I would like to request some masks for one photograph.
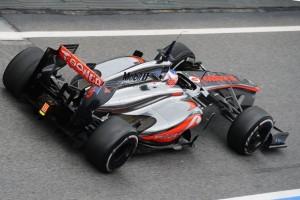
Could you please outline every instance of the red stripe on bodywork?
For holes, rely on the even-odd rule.
[[[156,142],[161,143],[166,143],[171,142],[175,140],[179,137],[180,137],[183,132],[196,126],[201,122],[201,115],[199,114],[194,114],[190,116],[185,120],[178,125],[173,128],[166,131],[165,131],[150,135],[145,135],[141,136],[142,139],[146,141]]]
[[[82,61],[75,55],[65,47],[62,44],[58,50],[58,56],[66,62],[68,66],[74,70],[80,75],[87,81],[92,84],[100,87],[101,86],[105,83],[104,82],[98,74],[97,74],[91,69]]]
[[[170,95],[174,96],[182,96],[183,94],[183,92],[175,92]]]
[[[192,100],[187,101],[188,105],[189,103],[190,109],[188,110],[192,110],[197,107],[198,107],[196,103]]]
[[[253,92],[255,93],[260,91],[261,89],[260,87],[256,86],[239,85],[238,85],[220,85],[222,86],[217,86],[206,89],[209,90],[215,90],[228,88],[232,88],[243,89],[248,91]]]
[[[224,81],[235,82],[239,80],[234,76],[232,75],[208,75],[204,76],[201,80],[201,81],[208,82],[220,82]]]

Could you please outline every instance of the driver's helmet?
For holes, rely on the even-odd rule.
[[[176,84],[178,80],[178,76],[175,70],[171,69],[166,73],[166,74],[163,80],[164,81],[166,81],[167,85],[172,86],[176,85]]]

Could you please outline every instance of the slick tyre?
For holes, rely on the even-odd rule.
[[[95,132],[91,136],[86,143],[85,152],[87,159],[96,167],[101,171],[105,173],[110,173],[120,167],[132,156],[136,149],[138,144],[138,139],[136,131],[125,121],[121,118],[117,116],[112,116],[112,117],[99,126]]]
[[[227,135],[227,141],[229,146],[235,151],[240,154],[249,155],[253,153],[262,146],[268,137],[273,126],[273,120],[271,116],[267,112],[261,108],[256,106],[248,108],[241,113],[235,120],[232,124]]]
[[[10,62],[7,66],[4,72],[3,77],[3,83],[6,88],[16,97],[20,97],[24,92],[25,91],[27,86],[28,86],[29,81],[37,67],[39,62],[41,59],[44,53],[40,48],[36,47],[28,47],[15,56]]]

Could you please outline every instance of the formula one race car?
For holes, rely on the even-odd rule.
[[[232,149],[241,154],[251,154],[260,148],[273,148],[286,147],[285,143],[288,133],[282,131],[274,125],[274,121],[270,115],[261,108],[253,105],[255,95],[259,88],[249,80],[241,79],[234,75],[207,71],[200,62],[195,62],[195,54],[183,44],[175,41],[160,51],[153,61],[146,61],[142,58],[143,52],[135,51],[133,55],[115,58],[99,64],[93,63],[84,63],[74,54],[79,45],[61,45],[57,51],[49,47],[45,52],[36,47],[30,47],[17,54],[8,65],[3,76],[3,82],[5,86],[15,97],[26,99],[36,110],[41,117],[51,119],[63,133],[69,136],[76,146],[81,147],[90,161],[99,169],[104,172],[111,172],[121,166],[136,152],[170,148],[177,150],[181,149],[185,146],[192,146],[200,133],[191,130],[201,122],[207,126],[214,116],[216,112],[208,113],[208,107],[215,107],[232,123],[227,134],[227,142]],[[67,65],[78,73],[69,83],[60,73],[60,69]],[[201,119],[206,115],[205,119]]]

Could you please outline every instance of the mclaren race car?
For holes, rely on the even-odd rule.
[[[88,160],[103,172],[111,172],[120,167],[136,152],[140,152],[170,148],[178,150],[186,146],[192,146],[200,133],[191,130],[202,122],[206,128],[217,112],[208,112],[210,107],[215,107],[231,123],[227,136],[228,145],[239,154],[251,154],[261,148],[275,148],[286,147],[285,141],[288,135],[275,126],[273,118],[264,110],[257,106],[253,106],[256,93],[260,88],[247,79],[243,79],[231,74],[216,72],[211,72],[204,68],[200,62],[196,62],[194,53],[182,43],[174,41],[166,47],[158,51],[158,55],[151,61],[145,61],[142,52],[136,50],[131,56],[120,57],[100,63],[85,63],[74,54],[79,45],[62,45],[57,49],[48,48],[44,51],[36,47],[30,47],[22,51],[10,61],[3,75],[3,82],[8,91],[15,97],[24,99],[31,104],[41,118],[49,119],[79,147],[83,149]],[[60,71],[65,66],[72,68],[78,74],[70,81],[66,81]]]

